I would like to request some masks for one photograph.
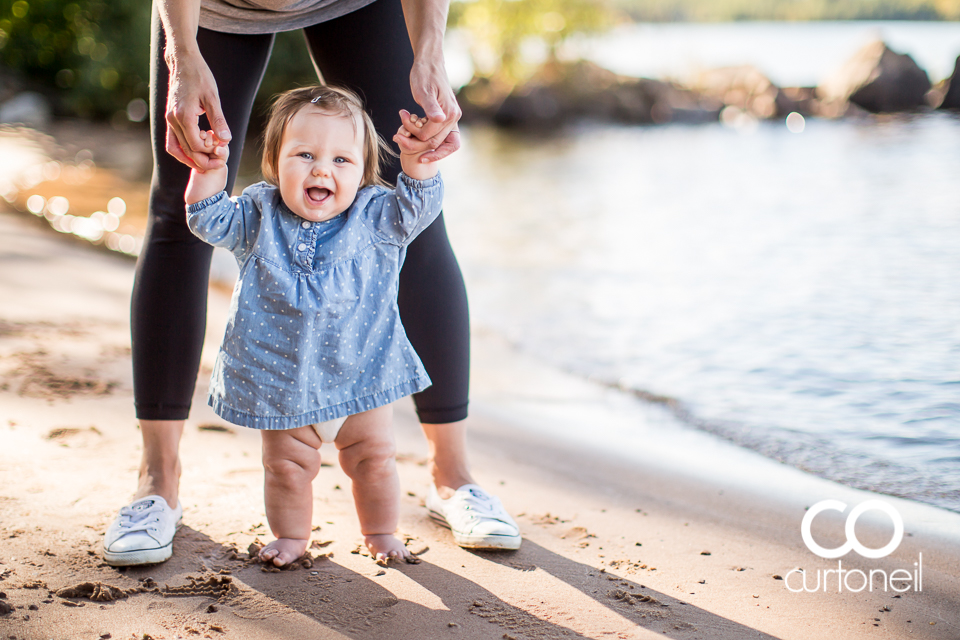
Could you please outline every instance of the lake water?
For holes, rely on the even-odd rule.
[[[548,137],[526,137],[477,126],[463,128],[464,148],[444,162],[447,224],[467,280],[474,326],[497,332],[542,361],[644,397],[659,396],[683,422],[840,483],[960,510],[960,114],[931,113],[851,121],[807,120],[802,134],[791,133],[782,120],[734,129],[717,124],[645,126],[586,125]],[[880,29],[891,45],[914,56],[936,80],[948,75],[960,50],[960,23],[740,23],[723,25],[638,25],[591,45],[596,60],[620,51],[607,61],[620,72],[652,77],[683,76],[699,67],[751,63],[784,86],[813,84]],[[453,37],[451,74],[455,79],[466,74]]]
[[[960,510],[960,179],[960,118],[942,113],[861,122],[809,120],[803,133],[794,135],[780,121],[738,131],[718,125],[639,127],[589,125],[548,139],[528,139],[485,128],[466,128],[464,149],[446,162],[448,224],[467,277],[474,323],[507,336],[518,347],[553,365],[632,390],[675,399],[680,419],[783,461],[845,483]]]

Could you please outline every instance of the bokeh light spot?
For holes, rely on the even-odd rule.
[[[53,196],[47,203],[47,210],[55,216],[64,216],[69,211],[69,201],[64,196]]]
[[[26,202],[27,211],[35,215],[41,214],[46,203],[44,197],[38,194],[34,194],[29,197]]]
[[[114,197],[109,200],[107,207],[108,212],[118,217],[122,217],[126,213],[127,207],[125,201],[119,197]]]
[[[800,113],[792,112],[787,115],[785,122],[787,127],[790,132],[799,134],[805,130],[805,119]]]

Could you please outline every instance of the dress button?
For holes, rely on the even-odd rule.
[[[311,222],[307,221],[303,221],[301,225],[304,229],[307,229],[311,227]]]
[[[306,250],[307,246],[305,243],[300,243],[298,247],[299,250],[302,251]]]

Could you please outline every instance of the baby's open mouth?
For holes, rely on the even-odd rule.
[[[317,187],[311,187],[306,189],[306,195],[311,202],[315,204],[321,204],[325,199],[331,195],[331,193],[329,189]]]

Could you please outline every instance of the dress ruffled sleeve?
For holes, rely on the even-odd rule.
[[[230,250],[241,260],[253,247],[259,231],[261,215],[256,199],[246,195],[231,198],[223,191],[216,195],[186,207],[188,226],[195,235],[209,244]]]
[[[441,212],[443,196],[443,184],[440,174],[427,180],[416,180],[401,172],[395,190],[387,191],[371,199],[365,210],[366,217],[379,235],[392,243],[402,246],[408,245],[420,232],[431,224]]]

